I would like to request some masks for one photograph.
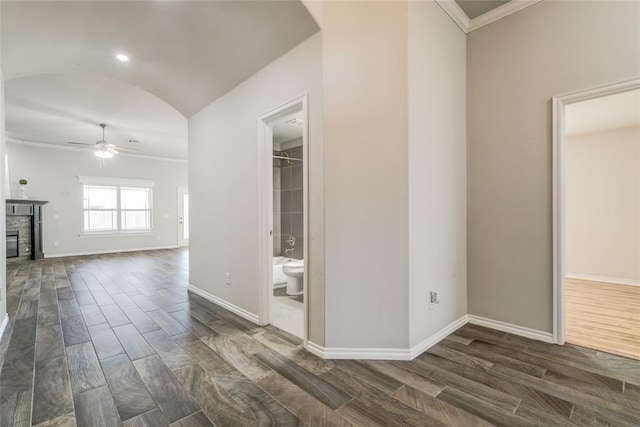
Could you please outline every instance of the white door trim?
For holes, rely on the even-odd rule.
[[[183,216],[184,209],[183,206],[183,195],[188,193],[188,187],[184,186],[179,186],[177,195],[178,201],[177,224],[178,228],[177,245],[179,247],[185,247],[189,245],[189,239],[184,240],[183,235],[183,228],[184,224],[180,221]],[[181,220],[184,221],[184,219]]]
[[[308,164],[308,95],[305,94],[264,113],[258,117],[258,198],[260,210],[259,219],[259,235],[258,239],[259,247],[259,292],[260,296],[259,319],[259,325],[266,325],[272,323],[273,266],[273,205],[273,172],[273,138],[272,121],[276,118],[289,110],[301,107],[304,123],[302,128],[303,136],[303,255],[304,262],[303,283],[304,330],[303,345],[307,348],[308,332],[308,317],[309,297],[308,274],[310,262],[308,255],[309,236],[308,229]]]
[[[590,89],[574,92],[558,96],[552,98],[552,116],[553,124],[552,128],[553,152],[552,156],[553,180],[553,256],[553,339],[558,344],[563,344],[566,340],[565,265],[565,154],[565,106],[574,103],[633,90],[640,89],[640,78],[633,79]]]

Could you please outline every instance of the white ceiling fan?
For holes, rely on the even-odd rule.
[[[68,144],[74,145],[78,149],[84,149],[95,150],[94,154],[102,160],[112,158],[114,154],[118,154],[120,152],[137,152],[140,150],[129,148],[119,147],[114,144],[108,143],[105,139],[105,132],[106,124],[101,124],[99,125],[102,129],[102,140],[98,141],[94,143],[87,143],[68,141]]]

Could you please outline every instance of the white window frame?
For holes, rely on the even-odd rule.
[[[153,189],[156,183],[151,180],[147,180],[120,178],[113,178],[86,176],[78,176],[79,181],[82,186],[82,198],[81,202],[82,214],[82,225],[80,237],[122,236],[132,236],[149,235],[153,234],[153,214],[154,210],[153,205]],[[110,230],[92,231],[85,229],[84,214],[87,210],[84,206],[84,194],[85,186],[93,186],[116,187],[116,230]],[[141,229],[122,229],[122,213],[129,211],[147,211],[139,209],[122,209],[121,198],[121,188],[141,188],[149,190],[149,228]]]

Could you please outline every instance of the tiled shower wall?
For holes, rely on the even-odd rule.
[[[20,261],[29,260],[31,255],[31,216],[6,216],[6,231],[18,231],[18,257],[11,258],[7,258],[7,262]]]
[[[274,160],[273,176],[274,186],[274,256],[281,255],[297,259],[303,259],[303,245],[304,241],[303,230],[303,166],[301,161]],[[283,151],[291,157],[301,159],[303,154],[302,146]],[[292,253],[285,253],[285,248],[292,248],[287,241],[292,235],[295,239]],[[282,152],[274,152],[274,155],[281,155]]]

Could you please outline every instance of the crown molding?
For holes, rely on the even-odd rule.
[[[466,33],[471,32],[517,12],[538,3],[543,0],[513,0],[507,3],[481,15],[471,20]]]
[[[470,20],[466,14],[454,0],[436,0],[437,3],[466,34],[468,32],[468,28],[470,24]]]
[[[454,0],[435,0],[451,18],[465,33],[469,33],[517,12],[542,1],[543,0],[512,0],[507,3],[481,15],[475,18],[470,20],[464,12]]]
[[[42,143],[38,142],[28,141],[22,140],[12,137],[6,136],[6,142],[22,145],[44,148],[70,151],[79,152],[78,150],[72,147],[63,145]],[[150,160],[164,161],[182,163],[188,163],[188,161],[184,159],[173,158],[127,153],[119,152],[118,156],[132,157],[136,158],[140,158]]]

